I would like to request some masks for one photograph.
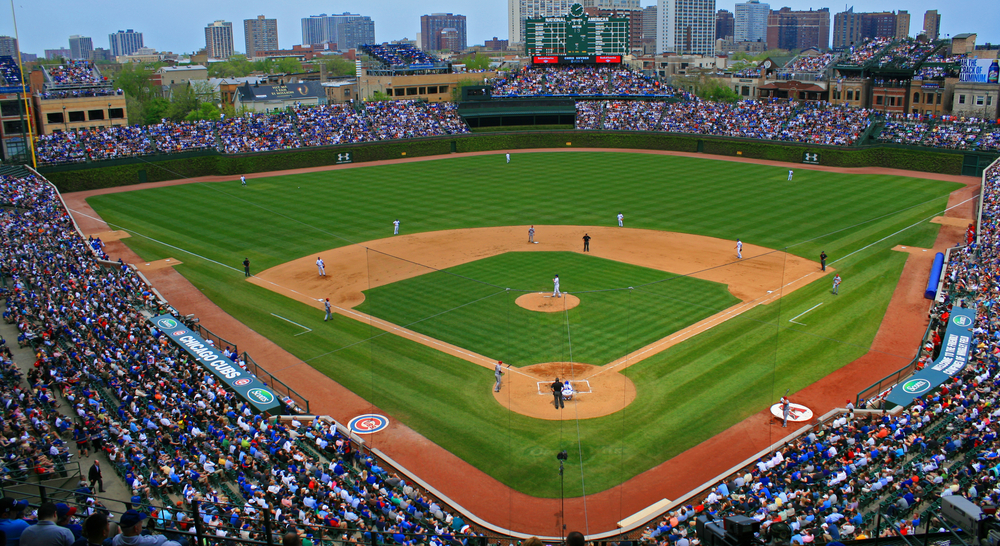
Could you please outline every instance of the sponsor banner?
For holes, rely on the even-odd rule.
[[[960,371],[967,365],[972,347],[973,337],[972,331],[975,318],[975,311],[963,308],[953,308],[942,342],[940,354],[934,362],[922,370],[915,372],[911,377],[895,386],[886,397],[887,402],[904,406],[942,384]]]
[[[372,434],[383,430],[389,426],[389,419],[384,416],[376,414],[366,414],[355,417],[348,422],[348,427],[353,433],[360,434]]]
[[[216,348],[212,347],[199,335],[192,331],[171,315],[162,315],[148,319],[155,327],[188,353],[200,364],[212,373],[259,412],[280,413],[280,403],[273,392],[250,373],[243,370]]]
[[[1000,73],[1000,68],[996,59],[986,59],[970,58],[972,59],[962,59],[959,78],[960,82],[987,83],[998,83],[998,73]]]

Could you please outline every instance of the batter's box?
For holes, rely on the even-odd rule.
[[[593,392],[588,380],[577,380],[573,381],[569,381],[563,382],[571,384],[574,394],[589,394]],[[537,381],[536,385],[539,395],[551,395],[552,393],[551,388],[552,382]],[[581,387],[585,386],[585,390]]]

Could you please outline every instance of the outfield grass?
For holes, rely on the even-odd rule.
[[[558,482],[538,477],[552,475],[551,454],[565,447],[575,468],[566,472],[566,494],[581,494],[583,476],[588,494],[612,487],[764,408],[786,389],[797,391],[867,352],[906,258],[889,250],[894,245],[931,246],[939,226],[920,221],[941,212],[956,184],[893,176],[826,173],[797,169],[794,182],[786,182],[787,168],[680,157],[610,153],[518,153],[507,166],[502,154],[400,164],[251,180],[245,189],[237,181],[169,187],[95,197],[88,201],[113,226],[134,230],[126,243],[147,260],[175,257],[184,261],[177,269],[229,313],[443,447],[510,486],[533,495],[558,496]],[[695,233],[782,249],[814,260],[824,249],[844,279],[840,297],[832,297],[826,278],[786,296],[780,304],[760,307],[627,369],[637,388],[637,401],[617,415],[574,423],[540,421],[505,412],[489,395],[493,372],[390,334],[371,339],[369,326],[339,316],[326,324],[316,310],[244,281],[240,263],[248,255],[257,271],[346,243],[390,236],[394,217],[403,220],[403,233],[472,227],[537,224],[613,225],[618,211],[625,212],[627,227]],[[805,327],[790,325],[788,319],[820,302]],[[302,330],[269,315],[272,311],[315,330],[312,335],[294,336]],[[672,297],[648,292],[649,301]]]
[[[366,301],[357,309],[432,337],[518,367],[546,362],[575,362],[602,365],[740,302],[722,284],[570,252],[510,252],[437,272],[433,272],[366,291]],[[561,275],[563,290],[581,298],[581,305],[564,313],[542,313],[521,308],[514,301],[525,291],[506,291],[503,286],[550,292],[553,271]],[[640,295],[633,295],[628,286],[649,284]]]

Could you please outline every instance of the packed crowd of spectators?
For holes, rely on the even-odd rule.
[[[193,122],[174,122],[164,119],[159,124],[148,126],[147,130],[155,141],[160,152],[167,153],[175,153],[215,148],[216,144],[214,132],[214,122],[202,120]]]
[[[890,38],[878,38],[864,42],[858,46],[852,46],[847,52],[843,64],[848,65],[863,65],[871,60],[892,41]]]
[[[778,139],[787,141],[831,145],[851,145],[857,142],[871,123],[871,117],[874,112],[870,110],[831,105],[826,103],[811,102],[798,105],[793,115],[789,118]]]
[[[156,145],[147,128],[143,126],[114,126],[101,130],[82,130],[77,133],[81,145],[90,159],[95,160],[102,160],[149,155],[156,152]]]
[[[87,155],[81,147],[77,133],[71,132],[56,132],[36,137],[35,149],[39,165],[50,165],[83,162],[87,161]]]
[[[942,79],[954,74],[954,70],[947,67],[937,66],[921,66],[921,67],[914,76],[915,80],[938,79]]]
[[[432,64],[438,60],[420,49],[409,44],[384,44],[382,45],[360,45],[359,48],[362,52],[374,58],[388,66],[405,66],[415,64]]]
[[[967,57],[966,53],[961,54],[945,55],[939,53],[930,56],[923,62],[928,63],[958,63]],[[947,51],[945,48],[941,52]]]
[[[608,101],[576,101],[575,106],[576,106],[575,129],[601,129],[604,108]]]
[[[97,71],[93,63],[89,61],[79,60],[66,60],[63,64],[56,66],[48,66],[44,68],[50,79],[52,84],[59,86],[64,86],[95,85],[105,83],[106,79]]]
[[[941,46],[935,43],[908,39],[901,41],[888,50],[879,58],[878,67],[883,68],[890,67],[900,69],[909,69],[915,66],[936,49]]]
[[[494,96],[592,95],[673,95],[675,91],[652,78],[628,69],[609,67],[594,68],[569,66],[571,67],[547,67],[535,68],[529,67],[500,76],[492,82]]]
[[[953,149],[970,149],[997,150],[997,137],[1000,127],[992,121],[975,118],[947,119],[927,119],[923,116],[910,114],[898,116],[887,121],[876,139],[883,142]]]
[[[0,85],[5,86],[21,86],[21,73],[18,65],[15,59],[10,56],[0,56]]]
[[[220,141],[220,151],[224,153],[243,153],[298,148],[302,146],[292,116],[286,113],[265,114],[261,113],[249,113],[242,116],[229,117],[218,122],[216,126]]]
[[[307,146],[320,146],[364,142],[374,140],[368,119],[364,116],[357,113],[350,104],[331,104],[306,108],[296,108],[296,114],[303,143]]]
[[[468,132],[468,128],[457,114],[454,105],[441,103],[434,104],[417,101],[374,101],[365,104],[365,111],[375,135],[379,140],[414,138],[425,136],[435,136],[464,133]]]
[[[657,130],[660,118],[667,103],[656,101],[609,101],[605,108],[603,129],[616,130],[651,131]]]
[[[25,388],[8,351],[0,350],[0,389],[5,477],[11,479],[52,475],[72,455],[65,438],[71,438],[81,456],[93,451],[104,456],[131,492],[130,507],[148,514],[174,538],[193,540],[192,514],[202,520],[209,536],[261,538],[265,510],[276,529],[318,539],[322,537],[369,543],[375,531],[399,544],[429,543],[441,546],[471,528],[429,497],[355,449],[354,445],[328,420],[265,419],[224,387],[215,376],[148,323],[141,309],[158,303],[148,298],[148,288],[135,271],[121,263],[113,266],[96,262],[91,245],[80,237],[53,187],[43,180],[28,175],[17,178],[0,176],[0,202],[13,206],[0,209],[0,271],[4,276],[5,320],[19,328],[21,344],[32,348],[36,358]],[[81,481],[76,507],[81,515],[95,512],[94,491]],[[68,505],[59,516],[60,524],[80,534]],[[233,366],[245,366],[240,357],[225,348]],[[3,512],[18,520],[16,506],[3,506]],[[136,513],[127,512],[123,520],[138,521]],[[193,502],[199,501],[199,513],[192,513]]]
[[[760,78],[763,70],[762,66],[750,66],[742,69],[734,73],[734,77],[741,78]]]
[[[123,95],[123,90],[109,87],[89,87],[88,88],[61,90],[50,90],[46,92],[37,93],[39,97],[44,100],[57,99],[76,98],[108,96]]]
[[[782,68],[783,71],[798,72],[820,72],[826,69],[839,55],[834,53],[824,53],[824,54],[813,56],[801,55],[792,60],[789,64]]]

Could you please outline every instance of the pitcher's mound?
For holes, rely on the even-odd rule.
[[[570,294],[564,294],[560,297],[553,297],[551,293],[540,292],[525,294],[517,298],[514,302],[521,307],[533,311],[554,313],[574,308],[580,304],[579,298]]]

